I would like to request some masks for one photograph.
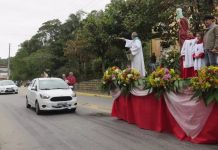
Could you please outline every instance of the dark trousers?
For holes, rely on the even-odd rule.
[[[210,50],[205,50],[205,58],[206,66],[218,66],[218,55],[215,53],[208,51]]]

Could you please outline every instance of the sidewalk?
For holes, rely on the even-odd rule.
[[[76,91],[76,94],[82,96],[93,96],[100,97],[109,98],[113,98],[109,95],[108,95],[100,93],[90,93],[81,91],[80,93],[80,91]]]

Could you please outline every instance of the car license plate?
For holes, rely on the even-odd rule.
[[[7,89],[7,91],[13,91],[13,89]]]
[[[58,103],[57,106],[60,107],[66,107],[67,105],[67,103]]]

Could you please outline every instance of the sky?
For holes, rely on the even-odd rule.
[[[35,35],[44,22],[54,19],[59,19],[63,24],[70,14],[75,13],[79,10],[83,10],[86,12],[90,12],[93,10],[100,10],[105,8],[105,5],[110,3],[110,0],[1,0],[0,3],[0,58],[8,58],[9,54],[9,42],[10,46],[11,56],[15,56],[19,46],[19,44],[26,40],[28,40],[34,35]]]

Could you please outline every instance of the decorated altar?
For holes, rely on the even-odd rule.
[[[177,94],[173,92],[164,94],[159,101],[154,94],[146,94],[142,97],[142,92],[137,94],[136,90],[132,92],[134,93],[127,96],[120,95],[116,97],[114,101],[111,115],[120,119],[127,121],[128,123],[135,124],[139,127],[148,130],[152,130],[160,132],[166,132],[171,133],[181,140],[186,140],[195,143],[203,144],[204,143],[210,144],[214,143],[218,143],[218,127],[217,129],[218,121],[218,104],[211,104],[208,106],[205,105],[203,101],[190,101],[190,93],[183,93]]]
[[[173,134],[179,139],[201,144],[213,144],[218,143],[218,98],[218,67],[211,66],[202,68],[198,73],[198,76],[187,80],[186,81],[180,78],[174,69],[160,68],[153,72],[147,77],[141,79],[136,70],[129,68],[122,71],[117,67],[109,68],[105,73],[103,79],[103,86],[109,88],[114,100],[111,116],[127,121],[128,123],[135,124],[142,129],[158,131],[159,132],[167,132]]]

